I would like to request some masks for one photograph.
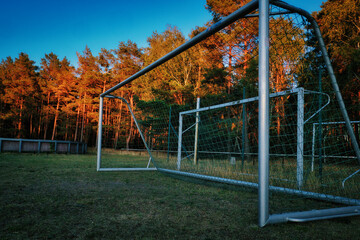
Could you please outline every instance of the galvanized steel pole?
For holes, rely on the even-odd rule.
[[[177,170],[180,170],[181,166],[182,146],[182,132],[183,120],[183,116],[180,112],[179,117],[179,126],[178,141],[178,145],[177,162]]]
[[[197,164],[198,162],[198,143],[199,127],[199,120],[200,122],[199,112],[196,112],[196,119],[195,132],[194,149],[194,164]],[[200,107],[200,99],[198,96],[197,100],[196,109],[199,109]]]
[[[298,103],[297,104],[297,185],[299,190],[302,188],[304,175],[304,156],[303,158],[304,152],[304,90],[303,88],[299,88],[297,99]]]
[[[265,226],[269,218],[269,0],[259,0],[259,128],[258,126],[259,144],[258,149],[259,153],[258,157],[259,167],[259,187],[258,191],[259,223],[260,227]]]

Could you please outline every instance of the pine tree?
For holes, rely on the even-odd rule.
[[[13,62],[9,57],[6,62],[3,62],[6,67],[6,72],[2,82],[4,94],[3,99],[4,103],[8,105],[8,112],[4,117],[11,120],[15,129],[11,135],[13,137],[27,137],[33,129],[32,122],[24,128],[25,119],[32,119],[34,114],[34,109],[36,109],[38,91],[37,78],[38,80],[37,68],[34,61],[30,60],[26,53],[20,53],[18,58],[16,58]]]

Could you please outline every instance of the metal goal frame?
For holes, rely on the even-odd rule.
[[[127,103],[125,99],[111,95],[111,93],[136,79],[171,59],[232,23],[241,18],[259,16],[259,96],[259,137],[258,156],[259,168],[258,170],[259,180],[258,184],[227,179],[173,170],[159,168],[151,169],[166,173],[177,174],[206,180],[250,187],[258,189],[258,224],[262,227],[268,224],[278,223],[291,221],[294,222],[302,222],[348,216],[360,215],[360,199],[350,199],[334,196],[291,189],[291,192],[284,188],[269,186],[269,74],[269,3],[283,9],[288,13],[298,13],[308,20],[311,24],[319,44],[335,95],[349,135],[359,163],[360,165],[360,154],[359,147],[346,110],[335,76],[327,51],[318,26],[314,18],[309,13],[304,10],[288,4],[282,1],[272,0],[253,0],[247,4],[215,24],[177,48],[125,80],[100,95],[99,121],[97,151],[97,171],[150,170],[149,168],[133,169],[107,169],[101,168],[102,125],[103,102],[104,98],[117,98]],[[269,191],[282,192],[318,199],[325,199],[335,202],[350,205],[346,207],[317,210],[298,212],[291,212],[279,214],[269,214]],[[146,147],[152,160],[151,152],[144,141]],[[257,9],[260,14],[251,14]],[[130,104],[127,104],[131,113]],[[135,121],[135,117],[132,112],[132,116]]]

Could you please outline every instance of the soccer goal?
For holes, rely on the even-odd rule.
[[[359,133],[354,131],[355,119],[350,119],[333,71],[319,28],[311,15],[305,11],[281,1],[271,1],[253,0],[209,27],[194,30],[192,38],[181,44],[173,43],[182,37],[170,30],[156,43],[157,48],[165,49],[170,45],[177,45],[162,57],[152,63],[145,60],[153,58],[156,54],[151,52],[151,47],[147,50],[143,69],[100,95],[97,165],[97,171],[156,170],[169,175],[214,185],[223,184],[257,191],[259,226],[284,222],[301,222],[360,215],[360,169]],[[132,141],[144,154],[141,164],[124,164],[119,161],[106,166],[108,160],[101,152],[109,138],[116,142],[120,138],[118,133],[113,136],[108,133],[121,127],[124,131],[123,140]],[[126,116],[120,125],[111,125],[111,121],[103,119],[103,112],[110,112],[109,107],[104,109],[104,99],[123,102],[127,107]],[[102,133],[103,126],[109,129],[106,136]],[[167,36],[172,36],[170,43],[165,41]]]

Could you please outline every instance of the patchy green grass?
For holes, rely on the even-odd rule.
[[[296,224],[292,223],[273,225],[262,228],[257,227],[257,208],[256,193],[248,191],[235,191],[195,184],[168,177],[157,172],[96,172],[96,155],[28,154],[0,153],[0,239],[67,239],[71,238],[86,239],[357,239],[360,235],[360,218],[356,217]],[[110,158],[120,157],[133,161],[137,156],[111,156]]]

